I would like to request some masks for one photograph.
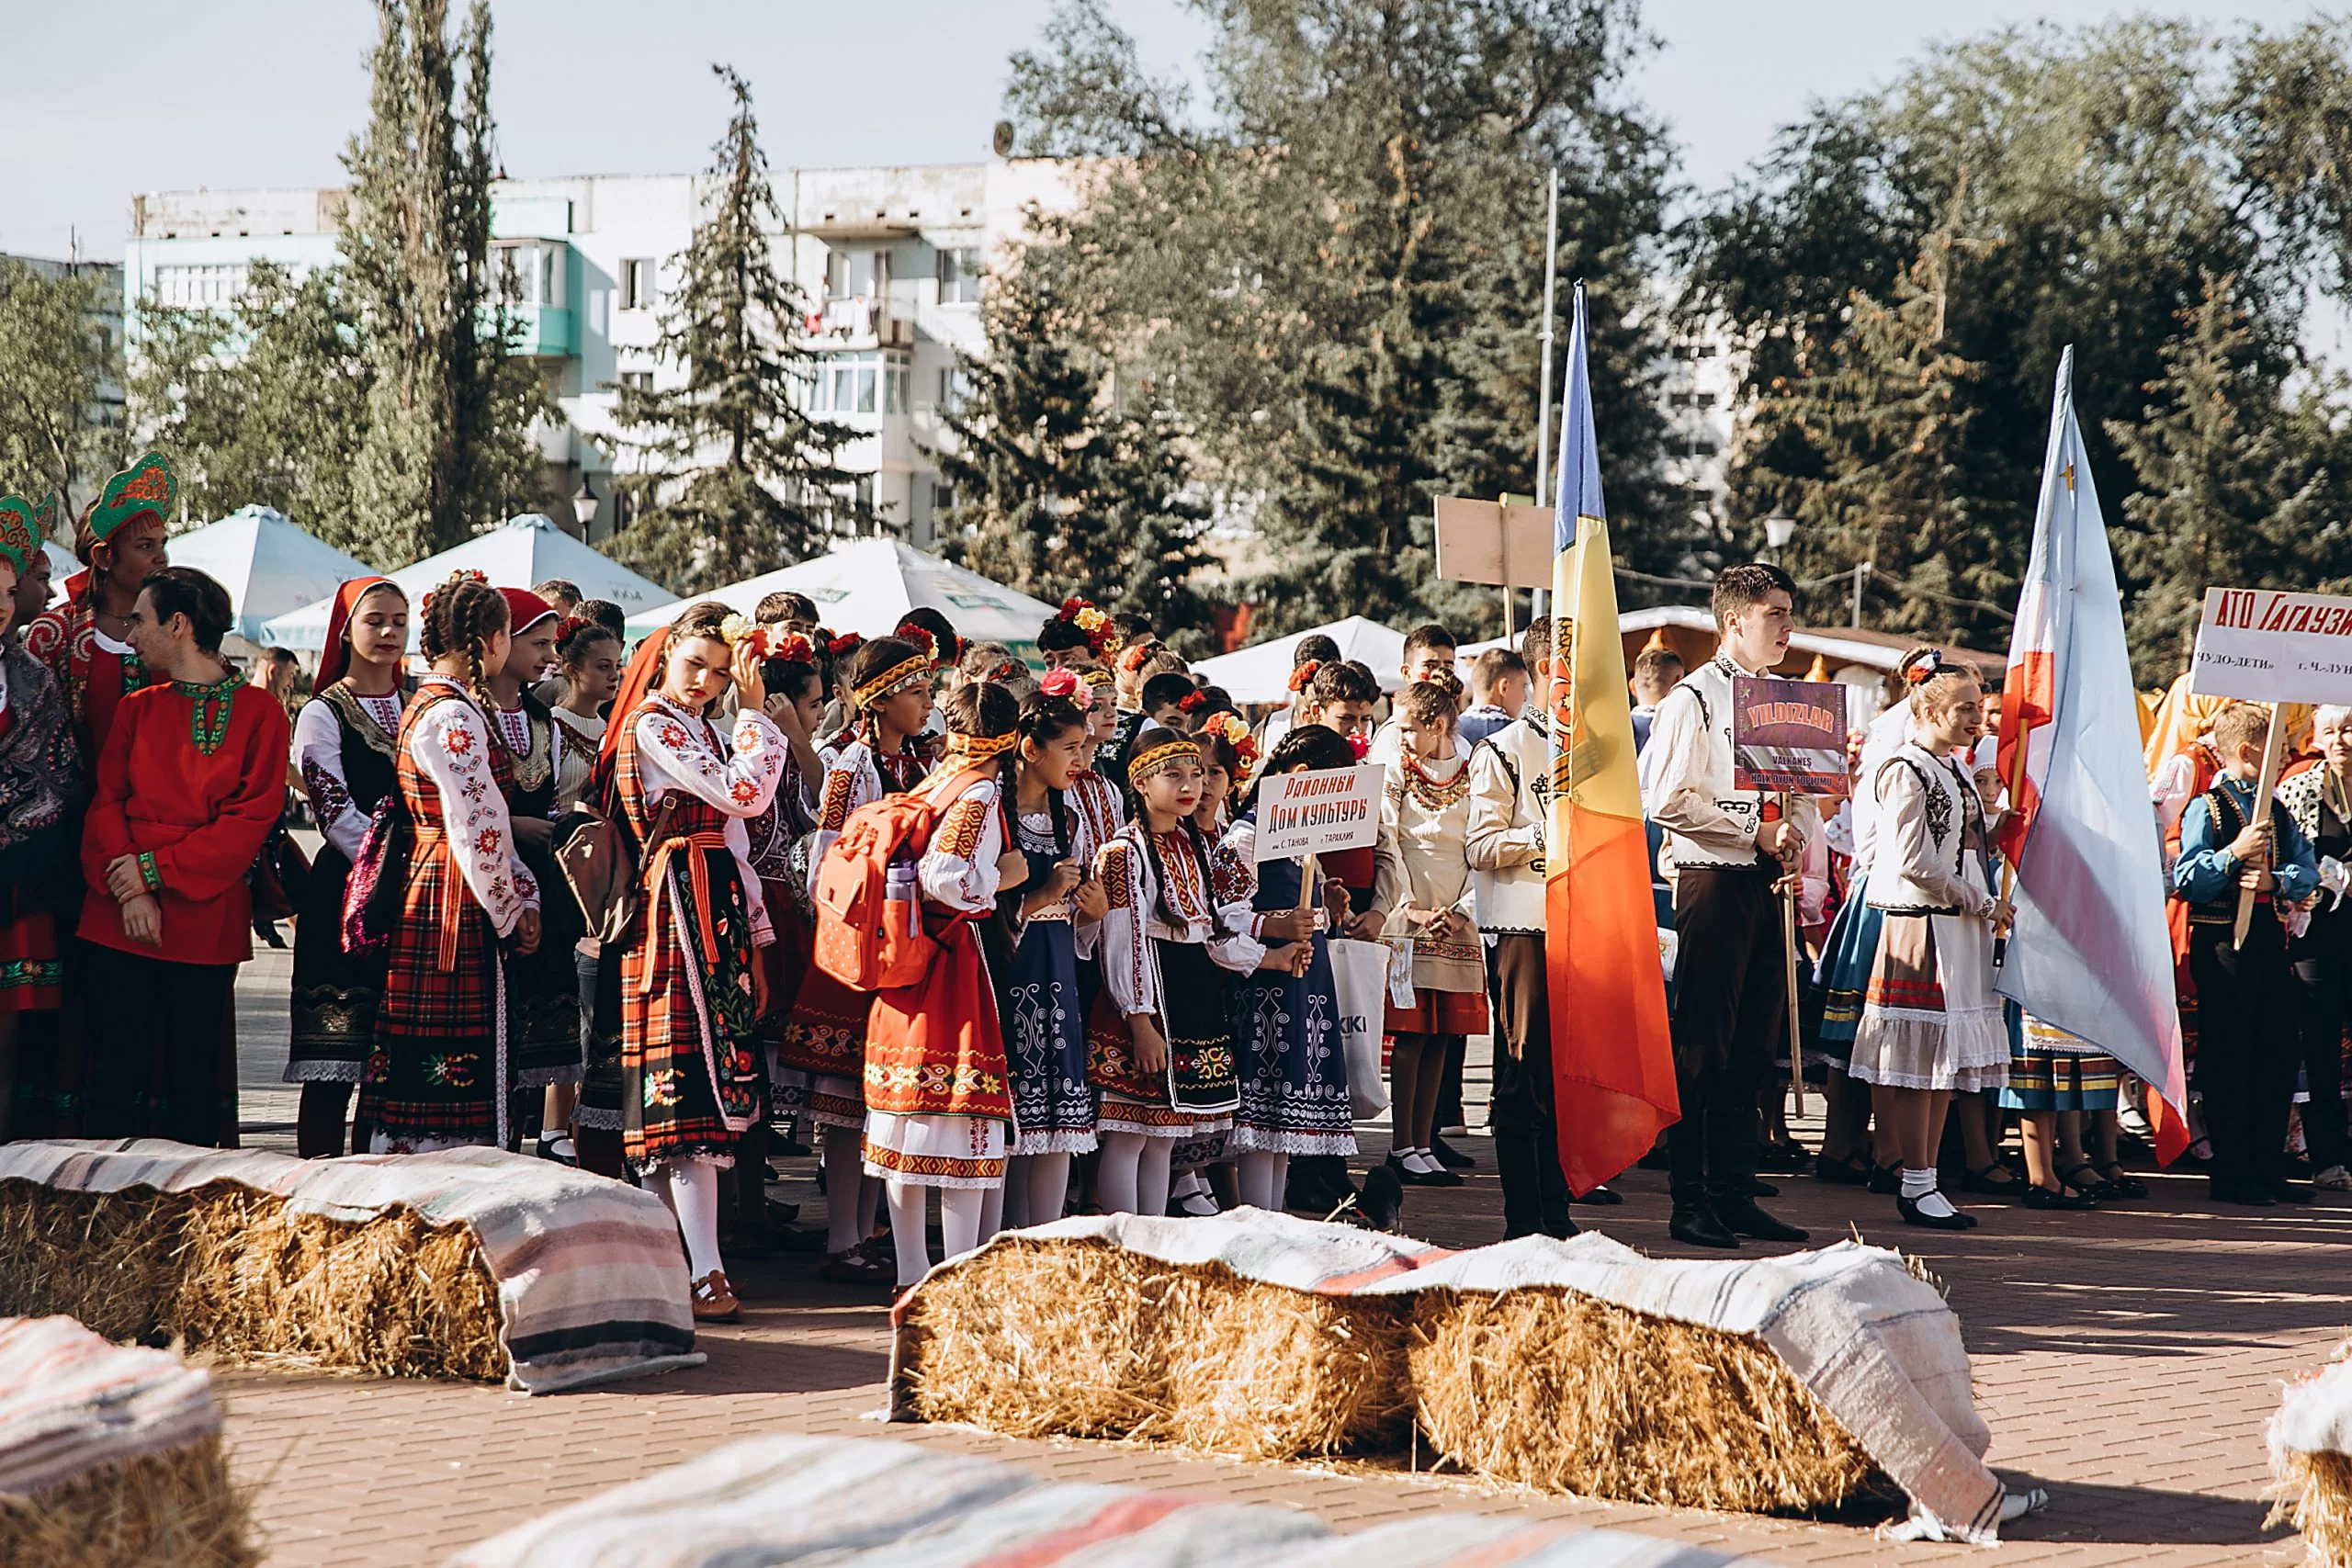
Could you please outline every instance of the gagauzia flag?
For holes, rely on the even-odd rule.
[[[2016,922],[1995,987],[2038,1019],[2100,1048],[2147,1082],[2165,1104],[2149,1106],[2165,1164],[2185,1146],[2185,1086],[2160,847],[2143,770],[2136,699],[2112,558],[2071,399],[2072,347],[2058,369],[2035,531],[2005,675],[1998,765],[2014,807],[2001,840],[2015,871]]]
[[[1575,288],[1555,507],[1553,653],[1545,686],[1553,759],[1547,868],[1545,946],[1555,1102],[1562,1167],[1571,1191],[1582,1195],[1635,1163],[1679,1111],[1626,680],[1587,365],[1586,305],[1581,284]]]

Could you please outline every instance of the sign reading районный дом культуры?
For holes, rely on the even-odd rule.
[[[1386,770],[1379,764],[1362,764],[1350,768],[1286,773],[1265,778],[1259,786],[1254,858],[1257,863],[1368,846],[1376,842]]]
[[[1849,789],[1846,758],[1846,688],[1843,684],[1738,675],[1733,682],[1734,787],[1738,790],[1843,796]]]
[[[2271,703],[2337,704],[2352,702],[2352,598],[2278,591],[2214,588],[2205,593],[2191,675],[2191,690],[2199,694]]]

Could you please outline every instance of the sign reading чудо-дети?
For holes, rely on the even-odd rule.
[[[1848,793],[1846,705],[1847,689],[1843,684],[1739,675],[1733,682],[1734,788],[1745,791],[1842,796]]]
[[[2339,704],[2352,702],[2352,598],[2268,590],[2208,589],[2204,598],[2191,673],[2191,690],[2198,694],[2271,703]]]

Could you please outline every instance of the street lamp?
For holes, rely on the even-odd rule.
[[[1797,521],[1782,512],[1776,512],[1763,519],[1767,547],[1775,552],[1782,550],[1790,544],[1798,526]]]
[[[594,522],[600,504],[599,499],[591,489],[586,472],[583,470],[580,486],[571,498],[583,543],[590,539]]]

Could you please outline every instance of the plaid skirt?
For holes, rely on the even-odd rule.
[[[506,1048],[503,964],[490,917],[469,894],[449,885],[458,875],[438,833],[420,824],[400,919],[386,943],[386,977],[356,1112],[357,1120],[377,1129],[375,1152],[412,1152],[438,1146],[499,1143],[510,1070]],[[445,919],[454,923],[454,959],[446,969],[440,964]]]
[[[620,964],[623,1144],[628,1159],[648,1168],[669,1158],[703,1155],[728,1165],[737,1139],[759,1111],[763,1079],[750,968],[754,953],[750,907],[731,850],[696,836],[666,840],[643,874],[650,879],[642,939],[623,954]]]

